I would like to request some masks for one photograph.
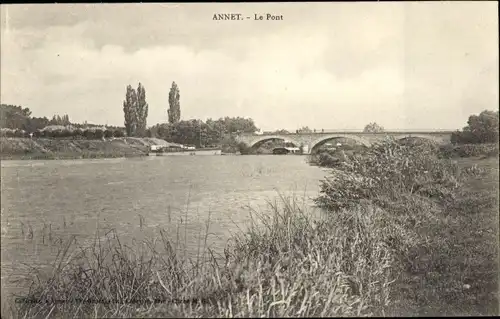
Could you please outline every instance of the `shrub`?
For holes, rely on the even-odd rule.
[[[108,129],[107,128],[104,132],[104,137],[107,138],[112,138],[113,136],[113,131]]]
[[[11,129],[5,128],[7,129],[2,129],[2,132],[5,137],[15,137],[15,131]]]
[[[472,132],[466,131],[456,131],[452,133],[451,138],[450,140],[452,144],[464,144],[477,143],[479,142],[476,136],[473,135]]]
[[[15,130],[13,134],[13,137],[20,137],[18,138],[26,137],[26,132],[23,130]]]
[[[446,196],[440,186],[453,188],[458,187],[457,177],[458,167],[449,161],[439,160],[435,152],[427,148],[403,146],[392,141],[385,141],[368,149],[363,155],[355,155],[343,161],[321,185],[321,195],[315,202],[331,211],[336,211],[346,208],[351,208],[358,204],[360,200],[368,200],[378,202],[395,199],[399,193],[407,193],[428,192],[429,188],[438,193],[434,196]]]
[[[245,155],[255,154],[255,150],[251,147],[249,147],[246,143],[242,142],[241,141],[238,145],[238,149],[240,153],[240,154]]]
[[[44,137],[49,138],[57,138],[59,136],[59,132],[56,130],[44,130]]]
[[[477,115],[471,115],[468,120],[467,125],[462,131],[457,131],[452,134],[451,141],[455,144],[465,144],[488,143],[497,143],[499,138],[499,112],[488,111],[486,110]]]
[[[65,138],[73,136],[73,132],[67,129],[65,129],[60,132],[60,137]]]
[[[91,130],[88,129],[84,130],[83,134],[86,139],[93,139],[95,136],[94,132]]]
[[[499,152],[499,143],[484,143],[482,144],[469,144],[453,145],[449,145],[441,146],[439,150],[439,156],[442,158],[468,157],[473,157],[484,156],[489,157],[493,156],[498,156]]]
[[[116,129],[113,134],[115,138],[116,137],[124,137],[125,135],[124,131],[119,129]]]
[[[94,137],[97,139],[102,139],[104,137],[104,133],[103,130],[99,129],[96,129],[94,133]]]
[[[82,129],[78,128],[74,130],[73,129],[72,136],[75,137],[83,137],[84,135],[84,131]]]
[[[340,159],[334,156],[332,152],[325,151],[320,153],[317,157],[317,164],[323,167],[333,168],[339,166],[340,164]]]

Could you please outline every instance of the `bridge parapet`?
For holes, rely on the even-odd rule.
[[[236,138],[238,142],[243,142],[249,146],[252,147],[269,140],[278,139],[293,143],[298,147],[303,146],[306,153],[310,153],[313,148],[327,140],[339,138],[345,138],[353,140],[363,145],[368,146],[387,137],[392,137],[399,140],[404,138],[413,137],[428,139],[440,144],[448,143],[450,140],[452,131],[422,132],[423,131],[391,132],[368,133],[364,132],[344,131],[342,132],[327,132],[305,133],[275,134],[239,134]]]

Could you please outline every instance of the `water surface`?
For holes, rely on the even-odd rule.
[[[5,278],[24,265],[42,265],[53,261],[60,246],[57,239],[68,240],[73,234],[81,244],[94,237],[97,228],[114,228],[121,237],[131,239],[139,238],[148,232],[162,227],[171,239],[175,239],[180,224],[186,227],[181,231],[182,241],[187,244],[189,253],[194,253],[199,245],[209,217],[210,221],[208,242],[214,250],[222,250],[231,234],[249,226],[251,209],[265,214],[269,209],[268,202],[274,202],[280,194],[296,196],[306,207],[311,207],[311,198],[318,195],[319,181],[326,175],[320,168],[309,166],[303,156],[185,156],[179,157],[160,157],[125,159],[25,161],[3,161],[1,172],[1,228],[2,288],[6,287]]]

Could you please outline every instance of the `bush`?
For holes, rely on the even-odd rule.
[[[59,131],[57,130],[44,130],[44,137],[49,138],[55,138],[59,137]]]
[[[386,141],[371,147],[363,155],[355,155],[343,161],[321,185],[321,196],[316,200],[317,204],[334,212],[346,208],[351,208],[356,205],[362,200],[368,200],[384,206],[383,201],[393,201],[400,193],[428,193],[430,188],[437,193],[432,196],[444,197],[447,193],[441,186],[445,188],[454,188],[458,187],[457,175],[458,167],[449,161],[439,160],[435,152],[424,147],[406,147],[392,141]]]
[[[464,144],[479,143],[479,141],[475,135],[468,131],[456,131],[452,133],[451,138],[450,140],[452,144]]]
[[[484,143],[482,144],[473,144],[451,145],[447,145],[440,147],[439,152],[440,157],[443,158],[470,157],[486,156],[489,157],[493,156],[498,156],[499,152],[499,143]]]
[[[317,157],[318,157],[317,162],[318,165],[324,167],[332,168],[336,167],[340,165],[340,159],[336,157],[331,153],[327,151],[325,151],[320,153]]]
[[[88,129],[87,129],[85,130],[84,130],[83,134],[86,139],[94,139],[95,137],[95,135],[93,131]]]
[[[488,111],[486,110],[477,115],[471,115],[468,120],[468,125],[462,129],[464,131],[457,131],[452,134],[451,141],[455,144],[466,144],[489,143],[498,143],[499,137],[499,112]]]
[[[104,137],[107,138],[112,138],[113,136],[113,131],[108,129],[107,128],[104,132]]]
[[[16,137],[16,133],[18,135],[19,133],[15,130],[7,128],[2,128],[1,131],[1,136],[4,137]]]
[[[97,139],[102,139],[104,137],[104,133],[103,130],[99,129],[96,129],[94,133],[94,137]]]
[[[72,132],[72,136],[75,137],[83,137],[84,135],[84,131],[82,129],[78,128],[76,129]]]
[[[124,137],[125,135],[124,131],[119,129],[116,129],[113,134],[115,138],[116,137],[118,138],[120,137]]]
[[[26,137],[26,132],[23,130],[15,130],[13,136],[14,137],[16,137],[21,138]]]
[[[73,132],[67,129],[65,129],[60,132],[60,137],[65,138],[73,136]]]
[[[255,154],[255,149],[252,149],[254,148],[248,146],[246,143],[242,142],[241,141],[238,145],[238,149],[241,155],[246,155]]]

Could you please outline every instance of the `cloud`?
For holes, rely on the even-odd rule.
[[[180,86],[182,118],[200,118],[228,116],[252,117],[261,128],[268,129],[282,128],[293,129],[305,125],[316,128],[361,129],[366,123],[374,121],[388,128],[414,128],[421,129],[462,127],[469,114],[498,106],[498,54],[495,42],[497,18],[483,10],[474,11],[469,7],[452,10],[448,7],[433,11],[424,5],[347,6],[331,4],[323,7],[288,6],[288,18],[295,23],[267,24],[265,28],[249,21],[237,25],[211,23],[211,10],[202,10],[200,6],[182,6],[181,15],[168,15],[166,9],[155,9],[132,26],[130,19],[136,9],[123,8],[109,19],[103,19],[112,9],[99,9],[92,15],[85,15],[83,10],[73,10],[78,16],[74,23],[66,19],[47,26],[41,18],[21,21],[17,19],[17,28],[2,28],[1,95],[2,103],[21,104],[33,110],[37,116],[68,113],[73,120],[121,125],[123,121],[122,104],[127,84],[144,83],[150,108],[148,123],[165,122],[168,105],[168,92],[173,80]],[[187,24],[188,14],[208,22]],[[299,11],[309,12],[311,19],[297,20]],[[246,7],[248,12],[264,10],[262,5],[251,10]],[[160,30],[162,12],[166,27]],[[467,20],[458,13],[469,12]]]

